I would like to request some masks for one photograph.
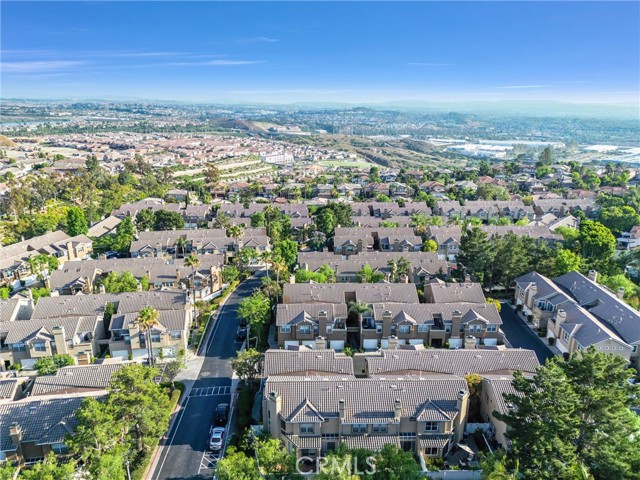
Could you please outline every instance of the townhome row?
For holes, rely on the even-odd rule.
[[[515,279],[515,302],[537,327],[543,330],[551,343],[563,352],[573,352],[592,346],[598,351],[616,354],[629,360],[637,369],[640,364],[640,313],[623,301],[624,290],[613,292],[597,283],[597,272],[591,271],[587,277],[574,271],[553,279],[534,272]]]
[[[525,206],[522,201],[497,201],[499,200],[485,201],[481,200],[475,201],[465,201],[463,206],[457,201],[445,201],[441,200],[436,202],[434,213],[441,216],[452,219],[463,219],[469,217],[474,217],[486,221],[495,218],[508,218],[515,221],[527,218],[532,221],[534,217],[534,209],[530,206]]]
[[[222,254],[226,258],[233,255],[243,248],[251,248],[261,252],[270,250],[271,246],[265,228],[247,228],[242,230],[242,236],[236,239],[228,237],[224,229],[171,230],[167,231],[150,231],[140,232],[138,239],[133,241],[130,248],[131,257],[157,257],[162,258],[166,256],[181,255],[186,255],[193,252],[201,255]]]
[[[478,344],[495,345],[503,341],[500,316],[494,304],[487,304],[479,284],[449,284],[431,283],[425,285],[425,297],[429,303],[419,304],[416,287],[410,284],[289,284],[284,286],[283,303],[277,306],[276,323],[278,330],[278,345],[286,348],[301,345],[317,348],[331,348],[340,352],[347,346],[354,349],[375,350],[379,348],[393,349],[403,345],[426,345],[434,347],[473,348]],[[358,312],[350,308],[354,303],[366,305],[366,311]]]
[[[224,254],[212,254],[199,256],[200,264],[198,268],[193,268],[186,265],[184,258],[173,258],[167,259],[152,257],[139,257],[128,259],[88,260],[81,262],[69,262],[53,272],[45,280],[45,286],[60,295],[90,294],[100,292],[99,283],[107,275],[112,272],[122,273],[129,272],[137,279],[142,290],[142,280],[146,277],[150,290],[169,289],[176,289],[185,290],[190,296],[195,290],[195,300],[206,299],[222,288],[222,277],[221,270],[224,263]]]
[[[146,332],[141,332],[135,322],[138,312],[148,305],[159,311],[158,323],[151,329],[151,339],[154,356],[174,357],[182,350],[186,349],[191,318],[191,309],[185,292],[179,291],[144,292],[47,297],[40,298],[34,307],[32,299],[14,299],[0,303],[0,348],[1,370],[8,370],[12,364],[19,364],[24,368],[31,368],[39,358],[49,357],[55,354],[70,354],[78,364],[87,364],[107,349],[112,357],[142,361],[148,357]]]
[[[396,228],[381,227],[375,228],[368,228],[340,227],[335,229],[334,242],[334,253],[337,255],[353,255],[363,252],[371,252],[375,251],[390,252],[418,252],[422,250],[423,244],[421,237],[417,236],[412,227]]]
[[[465,427],[469,418],[469,389],[463,376],[473,372],[484,376],[481,417],[472,420],[492,422],[496,442],[508,447],[507,426],[495,418],[494,411],[506,412],[508,408],[501,393],[513,390],[511,386],[512,375],[516,370],[531,375],[539,365],[534,351],[493,347],[471,350],[444,350],[413,347],[355,355],[351,358],[331,350],[308,350],[304,346],[289,350],[268,350],[265,355],[264,373],[263,422],[265,430],[299,456],[314,457],[325,454],[343,443],[352,448],[379,450],[389,443],[415,454],[422,460],[437,458],[447,459],[449,454],[463,447]]]
[[[92,253],[92,241],[85,234],[72,237],[61,231],[57,231],[0,248],[0,284],[18,286],[21,281],[29,283],[30,279],[35,281],[36,277],[29,263],[29,259],[38,255],[49,255],[55,257],[61,265],[70,260],[84,259]]]
[[[409,282],[421,285],[438,276],[448,276],[450,272],[447,262],[440,259],[436,253],[432,252],[362,252],[354,256],[339,257],[329,252],[299,252],[298,257],[298,264],[301,269],[315,272],[325,265],[331,268],[335,273],[337,282],[344,283],[358,283],[358,273],[365,265],[369,265],[374,271],[383,273],[386,281],[390,281],[392,275],[400,275],[400,283]],[[404,267],[405,271],[397,271]]]
[[[128,216],[135,220],[137,214],[143,210],[148,210],[154,212],[162,210],[179,213],[183,220],[185,228],[190,229],[194,229],[205,226],[212,216],[211,207],[210,205],[195,204],[167,203],[162,199],[156,198],[147,198],[131,204],[123,204],[120,208],[113,210],[112,215],[118,218],[122,219]]]

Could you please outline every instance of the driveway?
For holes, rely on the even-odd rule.
[[[212,477],[212,468],[211,455],[207,448],[209,432],[217,403],[230,403],[230,394],[232,382],[232,372],[230,361],[236,354],[241,345],[235,341],[236,330],[238,326],[237,309],[240,302],[259,287],[261,280],[260,276],[254,276],[241,284],[230,296],[220,311],[216,322],[213,326],[204,351],[204,361],[187,399],[183,401],[183,408],[176,414],[178,415],[166,441],[160,447],[156,467],[147,479],[154,480],[202,479]]]
[[[547,359],[553,357],[553,353],[549,350],[541,338],[527,326],[523,320],[518,317],[509,304],[503,302],[500,314],[503,323],[501,328],[510,344],[515,348],[523,348],[535,351],[540,363],[544,364]]]

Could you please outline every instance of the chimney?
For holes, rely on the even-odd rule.
[[[621,300],[624,299],[625,289],[622,287],[617,290],[617,298]]]
[[[180,283],[181,277],[180,270],[178,267],[176,270],[176,284]]]
[[[400,251],[399,242],[398,238],[394,239],[394,244],[393,251],[396,252]]]
[[[467,273],[465,273],[464,279],[465,283],[471,283],[471,278],[469,274]]]
[[[408,275],[407,275],[403,273],[399,277],[399,283],[409,283],[409,279]]]
[[[563,309],[559,309],[556,314],[556,322],[559,324],[561,324],[565,322],[566,320],[566,311]]]
[[[357,244],[357,252],[362,252],[363,250],[363,243],[362,239],[358,239]]]
[[[388,349],[390,350],[394,350],[398,349],[399,343],[397,336],[390,336],[388,340]]]
[[[23,437],[23,432],[21,426],[16,422],[10,423],[9,432],[10,436],[12,445],[17,449],[19,448]]]
[[[279,438],[280,433],[279,416],[281,408],[281,396],[275,391],[271,391],[267,397],[267,401],[263,403],[263,417],[268,423],[269,432],[273,438]]]
[[[597,282],[598,273],[594,270],[589,270],[588,275],[588,279],[595,283]]]
[[[475,349],[476,347],[476,337],[471,335],[469,335],[464,338],[464,349]]]
[[[105,284],[100,284],[99,287],[99,292],[100,294],[104,294],[106,293],[106,289],[104,285]]]
[[[345,417],[345,400],[343,399],[339,399],[338,404],[339,416],[342,421]]]
[[[320,336],[315,339],[315,349],[318,350],[325,350],[326,348],[326,342],[325,338]]]
[[[462,315],[461,311],[457,310],[452,311],[452,315],[451,319],[452,321],[451,336],[453,338],[458,338],[460,335],[460,330],[462,319]]]
[[[469,396],[468,392],[464,390],[460,390],[457,394],[456,402],[457,404],[456,406],[459,413],[454,420],[453,427],[455,439],[456,442],[460,442],[463,438],[464,434],[464,428],[467,420],[468,412],[468,400]]]
[[[56,348],[56,352],[59,354],[68,354],[67,344],[65,338],[65,330],[63,326],[56,326],[52,328],[52,331]]]
[[[68,241],[67,244],[67,256],[69,260],[71,260],[75,258],[75,256],[73,252],[73,243],[70,241]]]
[[[159,258],[162,254],[162,247],[160,243],[158,241],[155,246],[155,257]]]
[[[383,323],[390,323],[392,320],[392,312],[389,310],[384,310],[382,315],[382,319]]]
[[[401,415],[401,402],[399,398],[396,398],[394,402],[394,418],[396,421],[400,421]]]

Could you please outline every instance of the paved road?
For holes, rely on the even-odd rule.
[[[538,335],[530,329],[517,315],[513,310],[510,305],[503,302],[500,314],[503,323],[501,329],[512,346],[516,348],[525,348],[535,351],[540,363],[544,364],[547,359],[553,356],[552,352],[548,349]]]
[[[230,392],[232,371],[230,362],[241,345],[234,340],[238,324],[237,307],[241,300],[252,293],[260,284],[260,277],[253,277],[241,284],[229,298],[219,314],[205,349],[205,357],[202,367],[190,393],[178,415],[169,435],[160,450],[156,468],[149,478],[153,480],[202,479],[212,477],[212,459],[207,447],[209,431],[217,403],[230,403]]]

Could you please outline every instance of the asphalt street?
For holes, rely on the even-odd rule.
[[[548,358],[552,358],[553,354],[545,345],[541,339],[524,323],[507,303],[502,303],[500,315],[503,323],[501,329],[509,342],[515,348],[523,348],[533,350],[536,354],[540,363],[544,364]]]
[[[235,336],[238,325],[237,308],[242,299],[252,294],[260,284],[261,278],[254,276],[242,283],[230,296],[220,311],[216,323],[211,327],[212,331],[204,351],[205,358],[197,378],[174,423],[169,435],[160,448],[156,468],[148,478],[154,480],[198,479],[211,478],[213,464],[211,454],[208,450],[209,429],[213,421],[215,408],[218,403],[230,403],[230,397],[232,370],[229,362],[236,354],[241,345],[235,342]]]

